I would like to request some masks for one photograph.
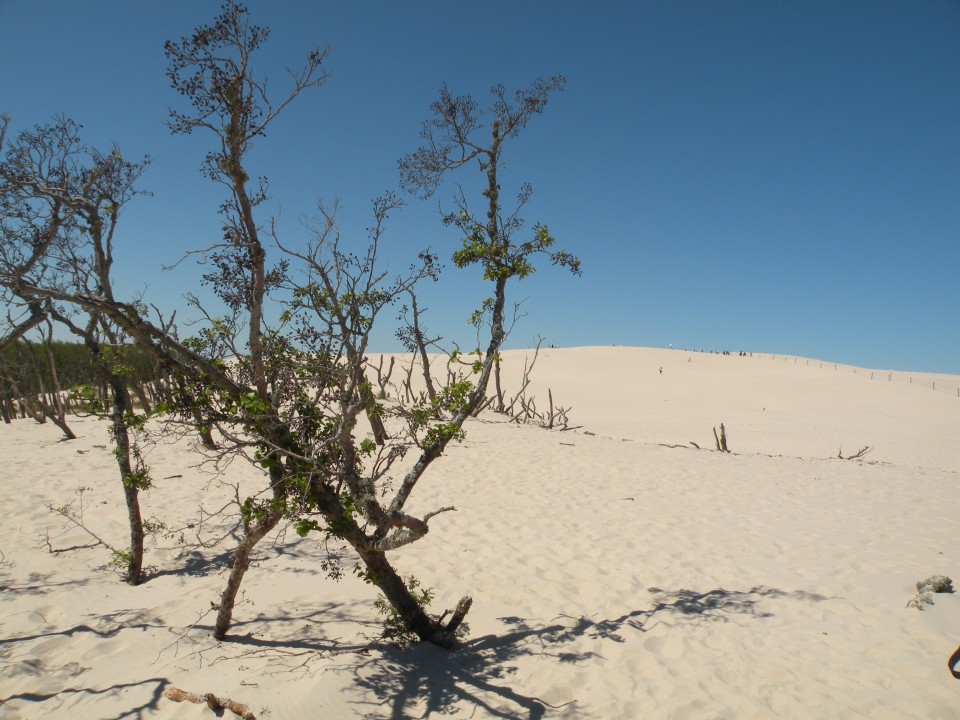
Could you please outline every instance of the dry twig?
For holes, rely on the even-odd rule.
[[[837,459],[846,460],[857,460],[861,459],[872,450],[869,446],[863,446],[857,453],[846,456],[842,456],[842,447],[838,452]]]

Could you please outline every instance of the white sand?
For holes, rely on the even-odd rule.
[[[432,608],[442,610],[467,592],[475,598],[466,646],[452,655],[425,645],[404,651],[370,642],[378,630],[374,589],[349,576],[336,584],[319,571],[316,541],[287,532],[260,547],[235,615],[234,642],[212,641],[210,606],[222,588],[229,541],[206,548],[195,544],[230,529],[211,521],[197,528],[199,503],[210,511],[223,505],[230,492],[201,471],[185,443],[156,446],[149,456],[157,486],[144,497],[145,512],[175,528],[195,523],[183,536],[154,538],[146,561],[157,570],[141,587],[126,587],[109,568],[103,548],[52,555],[44,543],[63,548],[87,541],[77,530],[58,537],[64,522],[44,505],[78,504],[82,485],[85,522],[111,544],[124,545],[125,511],[104,425],[75,419],[80,440],[59,443],[57,428],[21,421],[0,428],[0,553],[0,718],[214,718],[206,706],[175,703],[160,696],[169,685],[247,702],[258,718],[960,718],[960,685],[945,664],[960,641],[960,594],[939,594],[924,612],[906,608],[917,580],[944,573],[960,584],[960,377],[874,371],[779,356],[742,357],[631,348],[541,350],[532,391],[544,408],[547,386],[581,429],[559,432],[512,424],[493,414],[468,424],[468,438],[434,465],[409,504],[415,514],[453,504],[459,511],[436,516],[425,539],[393,554],[397,566],[438,591]],[[505,354],[507,390],[515,390],[526,352]],[[731,454],[713,452],[712,428],[725,423]],[[237,463],[226,479],[257,482],[256,474]],[[834,459],[865,447],[873,448],[861,462]]]

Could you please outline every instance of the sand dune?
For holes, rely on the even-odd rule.
[[[746,357],[635,348],[542,349],[529,391],[543,408],[549,387],[557,404],[570,407],[571,431],[548,431],[486,413],[421,483],[409,507],[415,513],[455,504],[457,511],[436,516],[425,539],[393,554],[398,567],[436,589],[435,610],[450,607],[466,592],[475,598],[466,645],[452,655],[425,645],[403,650],[374,642],[379,629],[373,589],[350,577],[334,583],[318,568],[316,541],[288,531],[261,545],[235,616],[234,642],[213,642],[209,607],[221,591],[228,557],[230,524],[197,513],[222,507],[234,491],[202,470],[186,442],[157,444],[148,455],[157,486],[144,497],[145,512],[177,531],[151,540],[152,577],[137,589],[119,583],[102,548],[49,553],[88,541],[46,506],[83,503],[84,521],[103,538],[122,546],[125,516],[105,427],[93,420],[75,420],[79,440],[59,443],[57,428],[21,421],[0,428],[0,553],[0,718],[213,718],[212,710],[162,698],[168,686],[229,697],[249,705],[258,718],[960,718],[960,682],[949,674],[945,661],[960,643],[960,594],[939,594],[925,611],[906,608],[919,580],[938,573],[960,580],[960,377],[894,373],[770,355]],[[506,394],[516,390],[528,352],[510,351],[503,356]],[[256,484],[256,472],[237,464],[220,480]],[[725,423],[730,454],[713,452],[713,428]],[[836,459],[870,446],[862,461]]]

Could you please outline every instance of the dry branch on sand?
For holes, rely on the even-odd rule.
[[[837,459],[846,460],[858,460],[863,458],[867,454],[873,450],[869,446],[865,446],[857,452],[853,454],[846,456],[842,455],[842,447],[838,450]]]
[[[729,452],[724,424],[721,422],[719,437],[716,428],[713,428],[713,432],[715,443],[715,447],[717,451],[725,452]]]
[[[163,696],[176,702],[186,701],[197,704],[206,704],[210,709],[215,711],[228,710],[246,720],[255,720],[255,714],[245,705],[228,698],[217,697],[212,693],[206,693],[202,694],[190,693],[175,687],[170,687],[164,691]]]
[[[722,422],[720,425],[720,431],[718,435],[716,427],[712,428],[715,445],[715,451],[729,453],[730,451],[728,448],[725,427]],[[689,445],[698,450],[704,449],[699,444],[690,440]],[[678,447],[676,446],[668,446],[671,447]]]

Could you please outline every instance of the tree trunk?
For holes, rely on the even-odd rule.
[[[419,310],[417,305],[415,292],[409,290],[412,306],[414,338],[417,350],[420,356],[422,370],[427,392],[431,402],[435,402],[437,394],[434,385],[431,373],[429,357],[427,351],[424,338],[419,323]]]
[[[227,584],[221,595],[213,635],[216,640],[223,640],[232,623],[233,610],[245,573],[249,568],[251,552],[258,542],[277,525],[282,516],[280,512],[274,512],[263,522],[251,527],[246,527],[243,538],[234,551],[232,558],[232,564]]]
[[[123,487],[128,516],[130,535],[129,559],[124,579],[129,584],[135,586],[141,582],[144,547],[144,535],[139,504],[139,491],[130,458],[130,445],[125,415],[132,410],[129,396],[121,380],[112,377],[113,394],[112,430],[118,466]]]
[[[209,450],[217,450],[217,445],[212,435],[210,424],[205,421],[198,409],[194,407],[192,412],[197,430],[203,446]]]
[[[202,424],[199,428],[199,436],[204,447],[209,450],[217,450],[217,445],[212,435],[210,427]]]
[[[223,640],[231,624],[234,605],[244,576],[249,566],[249,555],[256,542],[252,535],[246,533],[243,539],[233,552],[232,563],[227,584],[221,595],[213,635],[216,640]]]
[[[389,438],[383,422],[377,408],[377,404],[371,388],[366,382],[360,385],[360,392],[367,417],[370,423],[375,440],[378,445],[384,445]]]
[[[140,584],[142,577],[144,546],[144,535],[137,488],[124,485],[125,500],[127,508],[130,533],[130,558],[124,580],[129,584],[135,586]]]
[[[233,610],[241,585],[250,563],[250,554],[259,541],[275,528],[283,517],[284,511],[275,506],[261,521],[254,523],[244,521],[242,538],[232,554],[231,567],[226,587],[221,594],[213,635],[216,640],[223,640],[232,623]],[[270,486],[273,492],[273,498],[281,504],[285,496],[284,476],[285,472],[280,464],[273,464],[269,470]],[[288,434],[268,431],[276,444],[282,447],[289,447],[293,444]]]
[[[65,410],[62,411],[57,408],[48,410],[45,405],[45,411],[52,422],[63,432],[66,439],[71,440],[76,439],[76,435],[69,426],[66,420],[65,414]]]
[[[141,383],[135,381],[131,383],[130,387],[142,406],[144,413],[150,414],[152,410],[152,407],[149,399],[147,393]]]
[[[449,649],[456,645],[456,630],[469,608],[471,600],[467,598],[462,599],[451,621],[446,625],[429,617],[413,596],[404,581],[396,572],[386,557],[384,552],[357,548],[359,554],[367,568],[371,581],[378,587],[400,616],[406,627],[424,641]]]
[[[52,346],[53,340],[53,330],[52,323],[48,318],[47,322],[48,330],[43,339],[43,343],[51,385],[50,395],[51,419],[65,434],[66,439],[71,440],[76,439],[76,435],[68,425],[66,419],[67,410],[63,398],[64,394],[61,387]]]

